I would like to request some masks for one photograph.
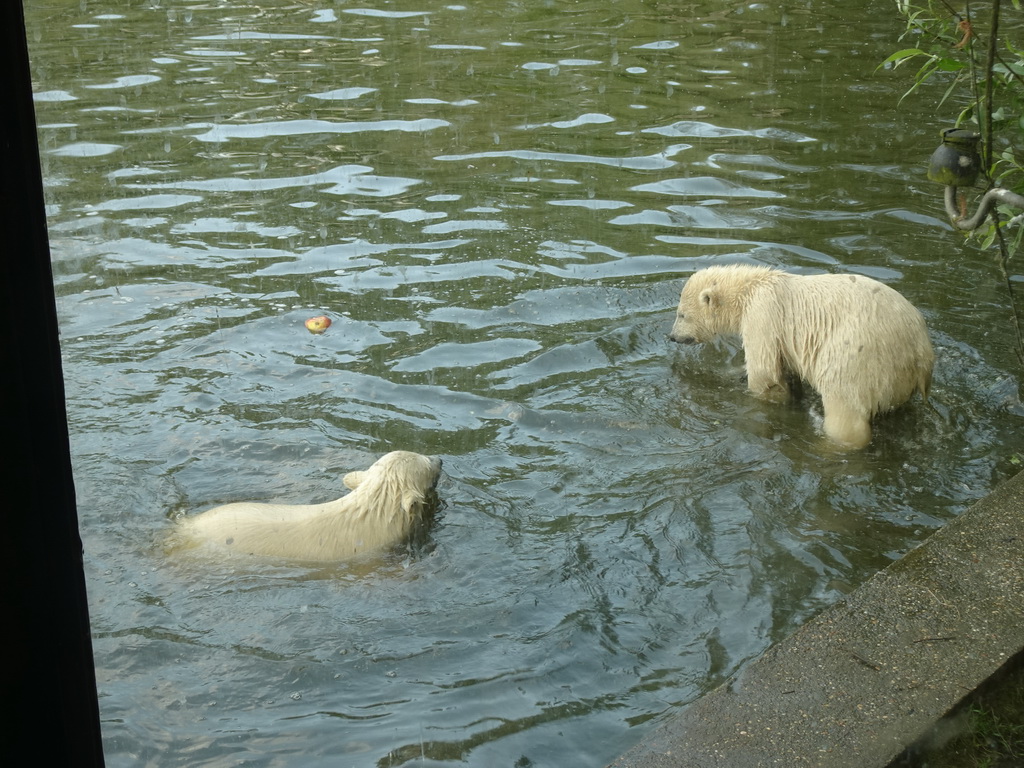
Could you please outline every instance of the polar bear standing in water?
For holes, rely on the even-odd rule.
[[[922,314],[898,292],[875,280],[859,275],[796,275],[762,266],[734,265],[707,268],[694,273],[684,285],[670,339],[682,343],[706,342],[721,334],[739,334],[743,342],[749,390],[758,397],[784,402],[789,396],[788,377],[795,376],[813,386],[823,398],[825,434],[844,447],[862,448],[871,441],[871,417],[906,402],[916,391],[927,398],[935,357]]]
[[[219,506],[183,521],[180,528],[185,537],[196,542],[206,542],[243,554],[271,556],[306,561],[335,561],[390,548],[406,540],[423,517],[428,495],[437,483],[441,469],[441,459],[404,451],[395,451],[382,456],[367,470],[348,473],[342,481],[352,492],[335,501],[312,505],[294,505],[241,502]]]

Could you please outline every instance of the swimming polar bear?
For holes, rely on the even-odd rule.
[[[405,451],[395,451],[380,457],[368,470],[349,472],[342,480],[352,492],[334,501],[310,505],[239,502],[216,507],[181,522],[181,531],[186,538],[198,543],[206,542],[238,553],[310,561],[335,561],[390,548],[407,540],[423,517],[429,494],[436,485],[441,469],[441,459]]]

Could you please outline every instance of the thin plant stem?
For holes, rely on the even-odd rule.
[[[984,165],[989,170],[992,166],[993,141],[994,83],[994,68],[997,57],[997,41],[1001,0],[993,0],[985,69],[985,103],[984,118],[985,122]],[[1019,362],[1024,363],[1024,335],[1014,289],[1008,266],[1010,255],[997,210],[993,209],[990,215],[994,226],[1000,254],[999,265],[1009,298],[1010,310],[1017,345],[1016,352]]]
[[[990,215],[994,226],[999,247],[1000,257],[998,261],[1000,269],[1009,297],[1010,311],[1016,339],[1016,353],[1019,363],[1024,364],[1024,335],[1022,329],[1021,320],[1013,282],[1010,275],[1008,264],[1010,256],[1003,229],[1000,225],[997,211],[993,209]]]
[[[992,0],[992,14],[989,35],[985,71],[985,110],[984,149],[985,155],[983,164],[987,168],[992,168],[993,123],[994,101],[993,93],[994,89],[994,67],[997,55],[997,41],[1000,13],[1001,0]]]

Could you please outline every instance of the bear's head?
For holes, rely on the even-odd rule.
[[[720,306],[722,299],[719,284],[712,269],[697,271],[686,281],[682,290],[675,320],[669,335],[670,340],[679,343],[689,344],[706,342],[711,340],[721,333],[719,326],[716,309]]]
[[[720,335],[739,333],[745,304],[756,287],[774,282],[781,273],[776,270],[761,266],[739,264],[709,267],[696,272],[687,279],[682,290],[675,321],[668,338],[674,342],[687,344],[707,342]]]
[[[439,480],[442,464],[439,458],[406,451],[394,451],[381,457],[367,470],[350,472],[342,480],[347,487],[362,494],[387,497],[398,502],[403,510],[415,518],[422,510],[424,502]]]

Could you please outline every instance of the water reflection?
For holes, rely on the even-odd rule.
[[[925,186],[918,136],[938,130],[930,100],[895,108],[905,84],[874,72],[900,32],[869,3],[835,9],[726,4],[491,3],[394,9],[152,2],[109,15],[90,5],[27,8],[80,509],[86,551],[107,759],[110,765],[337,764],[603,765],[637,739],[657,716],[711,688],[994,486],[1024,448],[1005,300],[986,255],[949,238],[937,193]],[[767,406],[745,394],[740,351],[731,343],[681,350],[665,341],[683,274],[718,261],[755,261],[803,271],[859,271],[896,286],[926,313],[938,354],[933,412],[916,406],[885,418],[869,450],[849,457],[821,452],[819,403]],[[240,498],[308,502],[338,496],[343,474],[396,447],[443,456],[442,507],[429,541],[371,567],[179,562],[161,546],[175,516]],[[310,336],[303,321],[323,313],[333,320],[326,334]]]

